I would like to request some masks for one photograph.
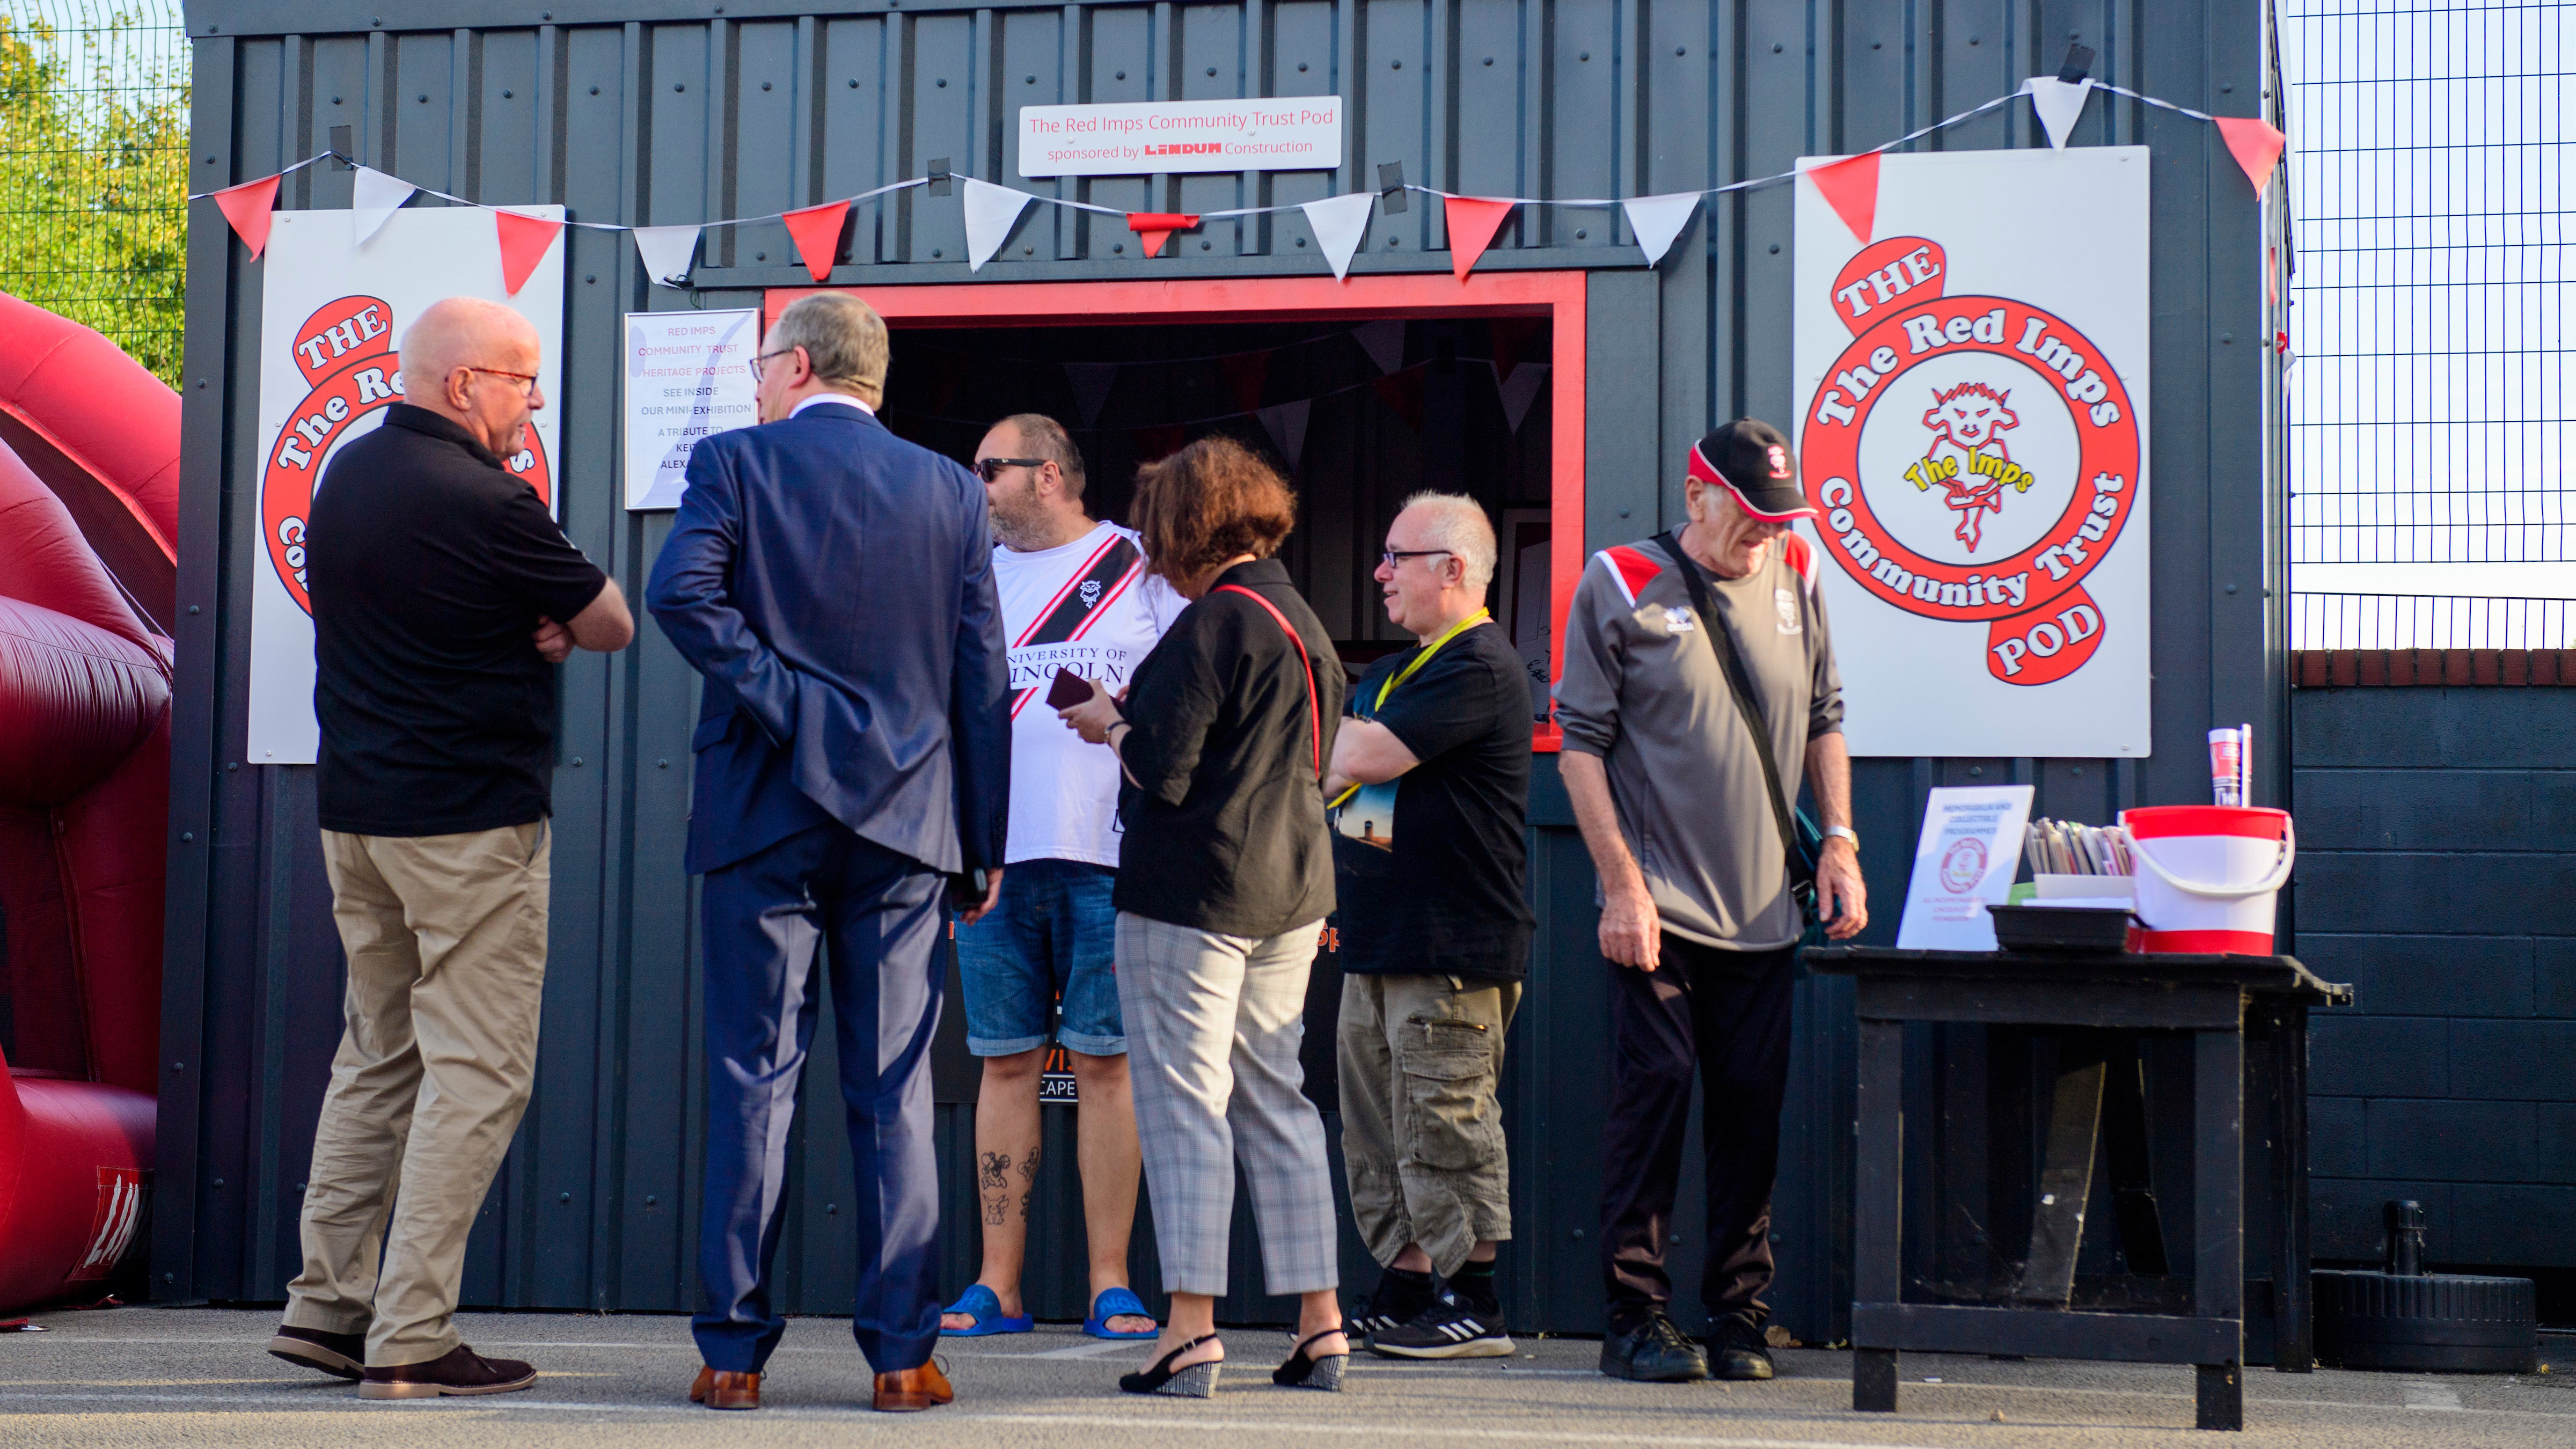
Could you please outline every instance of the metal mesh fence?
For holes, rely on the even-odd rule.
[[[181,359],[188,138],[188,54],[178,0],[101,4],[72,0],[0,0],[0,289],[96,328],[175,387]]]
[[[2568,41],[2573,5],[2428,5],[2419,0],[2288,0],[2280,10],[2281,56],[2288,83],[2299,272],[2293,283],[2295,364],[2288,378],[2296,647],[2566,647],[2568,610],[2527,595],[2576,595],[2566,474],[2575,402],[2564,379],[2571,212],[2562,169],[2569,142]]]

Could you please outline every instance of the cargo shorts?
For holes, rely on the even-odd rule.
[[[1344,1155],[1356,1225],[1380,1264],[1392,1263],[1408,1243],[1421,1245],[1444,1278],[1460,1269],[1476,1241],[1511,1237],[1508,1158],[1497,1095],[1506,1034],[1521,994],[1521,984],[1442,975],[1349,974],[1344,979],[1337,1044]]]

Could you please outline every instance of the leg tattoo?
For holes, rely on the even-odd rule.
[[[985,1225],[998,1226],[1004,1222],[1008,1200],[1007,1173],[1011,1164],[1007,1153],[986,1152],[981,1155],[979,1183]]]

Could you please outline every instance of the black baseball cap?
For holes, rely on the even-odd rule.
[[[1748,516],[1773,523],[1817,515],[1819,510],[1810,504],[1798,483],[1796,460],[1786,436],[1769,424],[1750,419],[1740,419],[1717,428],[1692,447],[1688,475],[1705,483],[1725,487]]]

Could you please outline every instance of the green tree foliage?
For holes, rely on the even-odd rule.
[[[65,35],[43,21],[0,16],[0,289],[98,329],[174,387],[181,369],[188,167],[188,106],[184,43],[173,45],[162,28],[120,11],[81,31]]]

